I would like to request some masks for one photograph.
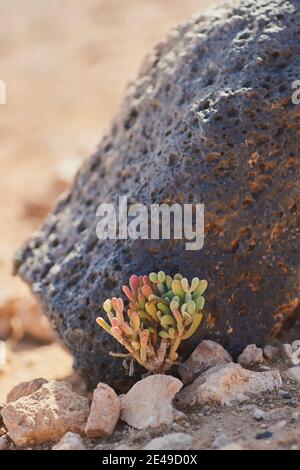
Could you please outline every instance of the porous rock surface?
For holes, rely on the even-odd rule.
[[[89,400],[72,391],[71,385],[66,382],[58,382],[54,380],[44,384],[35,392],[27,396],[23,396],[18,399],[7,404],[1,411],[2,418],[11,438],[17,446],[23,447],[35,444],[40,444],[53,441],[57,442],[69,431],[84,435],[85,426],[89,413]]]
[[[80,169],[69,193],[62,198],[41,228],[16,255],[15,269],[38,296],[52,324],[75,357],[75,367],[84,374],[89,384],[95,386],[100,380],[110,384],[117,390],[123,388],[125,377],[120,359],[108,357],[108,351],[117,349],[114,341],[96,325],[95,319],[105,298],[120,293],[120,287],[132,273],[141,274],[160,269],[173,274],[179,271],[188,277],[199,276],[209,281],[206,308],[206,320],[197,335],[183,345],[182,355],[186,358],[203,336],[222,343],[235,358],[249,342],[261,346],[267,338],[278,334],[287,320],[293,318],[299,310],[299,211],[300,203],[299,180],[299,159],[300,107],[291,103],[292,81],[300,78],[300,0],[241,0],[212,10],[207,15],[197,14],[169,34],[146,59],[136,81],[130,84],[126,98],[109,132],[102,140],[97,151]],[[119,195],[127,195],[129,204],[136,203],[201,203],[205,203],[205,249],[187,252],[183,240],[114,240],[98,241],[96,234],[96,208],[101,202],[117,203]]]
[[[15,386],[10,391],[7,396],[7,403],[12,402],[17,400],[23,396],[27,396],[33,393],[39,389],[40,389],[43,384],[47,383],[47,380],[43,378],[37,378],[30,381],[24,382],[22,382]]]

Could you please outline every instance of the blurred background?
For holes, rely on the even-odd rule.
[[[82,387],[81,381],[72,372],[72,358],[54,339],[45,317],[23,283],[11,275],[13,254],[23,241],[35,230],[52,207],[57,196],[67,189],[82,160],[93,152],[117,110],[129,81],[134,79],[145,54],[167,34],[168,30],[195,13],[217,4],[219,0],[99,0],[0,0],[0,79],[6,83],[6,105],[0,105],[0,187],[1,195],[0,218],[0,339],[5,340],[7,352],[7,363],[0,367],[0,404],[12,386],[22,381],[42,376],[49,380],[67,378],[77,387]]]

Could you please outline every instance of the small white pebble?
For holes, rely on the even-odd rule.
[[[294,340],[292,344],[292,348],[296,348],[294,349],[300,348],[300,340]]]
[[[254,419],[258,420],[259,421],[265,419],[266,415],[266,414],[263,410],[259,409],[255,409],[257,410],[254,410],[253,415]]]

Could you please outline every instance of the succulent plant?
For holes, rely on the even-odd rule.
[[[177,361],[178,357],[177,351],[181,341],[188,339],[196,332],[203,318],[202,311],[205,302],[203,294],[207,287],[207,282],[196,277],[192,279],[191,283],[179,273],[172,277],[162,271],[142,276],[131,275],[128,286],[123,286],[123,291],[129,300],[129,308],[125,309],[123,300],[119,298],[108,299],[104,302],[103,307],[108,317],[109,323],[102,317],[97,318],[97,323],[127,349],[128,354],[115,354],[124,357],[130,357],[134,359],[151,373],[164,373]]]

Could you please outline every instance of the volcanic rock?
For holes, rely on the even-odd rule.
[[[120,390],[129,385],[119,358],[108,358],[109,351],[115,351],[115,341],[95,324],[102,302],[108,297],[118,295],[131,274],[142,274],[161,269],[172,274],[180,271],[187,277],[199,276],[208,280],[206,316],[199,333],[183,344],[180,353],[185,359],[204,336],[219,341],[236,358],[247,344],[254,343],[259,347],[266,343],[266,338],[276,336],[287,322],[291,323],[299,311],[299,268],[300,264],[299,233],[300,181],[299,138],[300,107],[292,102],[292,82],[300,77],[299,46],[300,0],[239,0],[194,16],[171,32],[147,57],[135,82],[131,83],[121,108],[94,155],[86,161],[78,172],[70,191],[62,198],[39,230],[15,256],[15,270],[30,286],[41,302],[53,326],[75,357],[75,366],[94,387],[100,380]],[[149,208],[152,203],[205,203],[205,247],[199,251],[185,250],[185,240],[98,240],[96,230],[99,219],[95,213],[100,202],[118,205],[119,195],[127,195],[129,204],[142,203]]]

